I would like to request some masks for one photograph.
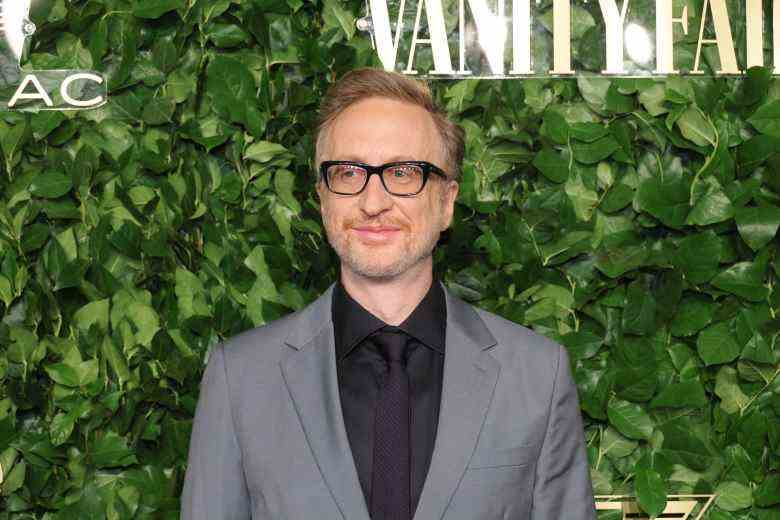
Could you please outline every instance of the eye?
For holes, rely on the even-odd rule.
[[[399,183],[404,183],[419,182],[422,176],[422,171],[420,167],[416,165],[406,164],[389,167],[385,174],[387,180]]]
[[[335,172],[338,176],[346,178],[351,178],[355,176],[358,176],[362,174],[362,170],[358,167],[351,165],[341,165],[337,167]]]
[[[417,168],[413,166],[407,165],[401,165],[389,168],[391,175],[397,178],[401,178],[413,176],[419,173]]]

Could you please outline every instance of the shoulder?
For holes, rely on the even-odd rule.
[[[524,347],[536,349],[552,350],[553,353],[557,353],[558,343],[543,335],[529,328],[505,318],[497,314],[480,308],[470,304],[480,317],[499,343],[505,343],[516,344],[520,348]]]
[[[286,346],[285,341],[298,319],[305,308],[286,315],[271,322],[249,329],[224,340],[217,348],[222,349],[226,367],[229,373],[236,375],[249,371],[256,371],[277,366],[281,356],[290,348]]]
[[[494,313],[471,305],[497,342],[495,346],[490,349],[490,353],[506,367],[515,367],[524,371],[536,372],[546,374],[557,372],[560,361],[566,354],[565,348],[553,340],[529,328],[514,322]]]

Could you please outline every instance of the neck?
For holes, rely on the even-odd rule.
[[[348,294],[362,306],[389,325],[399,325],[406,319],[422,300],[433,282],[432,265],[432,258],[429,257],[427,262],[423,262],[418,266],[411,268],[395,277],[389,278],[371,278],[359,275],[349,270],[342,264],[340,280]]]

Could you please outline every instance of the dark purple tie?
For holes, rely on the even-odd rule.
[[[411,520],[410,483],[410,426],[409,379],[405,369],[406,361],[404,356],[408,337],[402,330],[394,326],[386,326],[371,337],[388,363],[388,371],[383,385],[379,391],[376,414],[371,495],[371,520]]]

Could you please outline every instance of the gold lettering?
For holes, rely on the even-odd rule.
[[[615,0],[599,0],[599,2],[606,29],[606,69],[602,71],[603,73],[618,74],[625,73],[623,60],[624,56],[624,24],[628,6],[630,0],[623,0],[622,8],[619,11]]]
[[[570,5],[569,0],[553,0],[553,34],[554,56],[554,68],[549,72],[553,74],[574,74],[571,65],[571,26]]]
[[[498,0],[496,13],[491,12],[486,0],[468,0],[474,22],[474,26],[479,44],[490,67],[492,75],[504,75],[504,60],[507,32],[506,21],[504,17],[505,9],[505,0]],[[459,1],[461,32],[461,46],[464,41],[463,35],[465,11],[464,1]],[[461,47],[461,73],[464,69],[463,48]]]
[[[763,17],[762,0],[746,0],[746,38],[747,68],[754,66],[763,66]]]
[[[464,0],[459,0],[459,51],[460,55],[459,62],[459,69],[458,73],[462,75],[468,75],[472,74],[471,71],[466,70],[465,65],[465,56],[466,50],[465,46],[466,42],[465,23],[465,11]]]
[[[513,65],[510,74],[531,74],[531,29],[530,0],[513,0]]]
[[[774,67],[773,74],[780,74],[780,0],[773,0],[772,7],[772,11],[773,43],[773,59]]]
[[[673,18],[673,0],[656,0],[656,68],[655,72],[661,74],[675,74],[680,72],[674,68],[674,23],[678,23],[682,26],[683,34],[688,34],[688,19],[687,4],[683,8],[681,18]]]
[[[737,65],[727,8],[724,0],[704,0],[701,17],[701,21],[696,53],[694,63],[694,67],[691,73],[701,74],[704,71],[699,70],[700,56],[702,44],[709,44],[716,43],[718,50],[721,70],[716,73],[737,74],[741,72]],[[711,6],[712,17],[714,23],[715,39],[704,39],[703,34],[706,18],[708,5]]]
[[[395,40],[392,35],[388,9],[386,0],[370,0],[370,10],[374,36],[377,52],[385,70],[390,71],[395,70],[399,42],[403,27],[403,16],[405,0],[401,0],[396,21],[396,25]]]
[[[434,69],[428,72],[432,74],[454,74],[450,56],[441,0],[419,0],[408,63],[405,74],[417,74],[413,67],[415,48],[420,43],[427,43],[431,45],[434,62]],[[423,4],[425,4],[429,38],[424,40],[418,37]]]

